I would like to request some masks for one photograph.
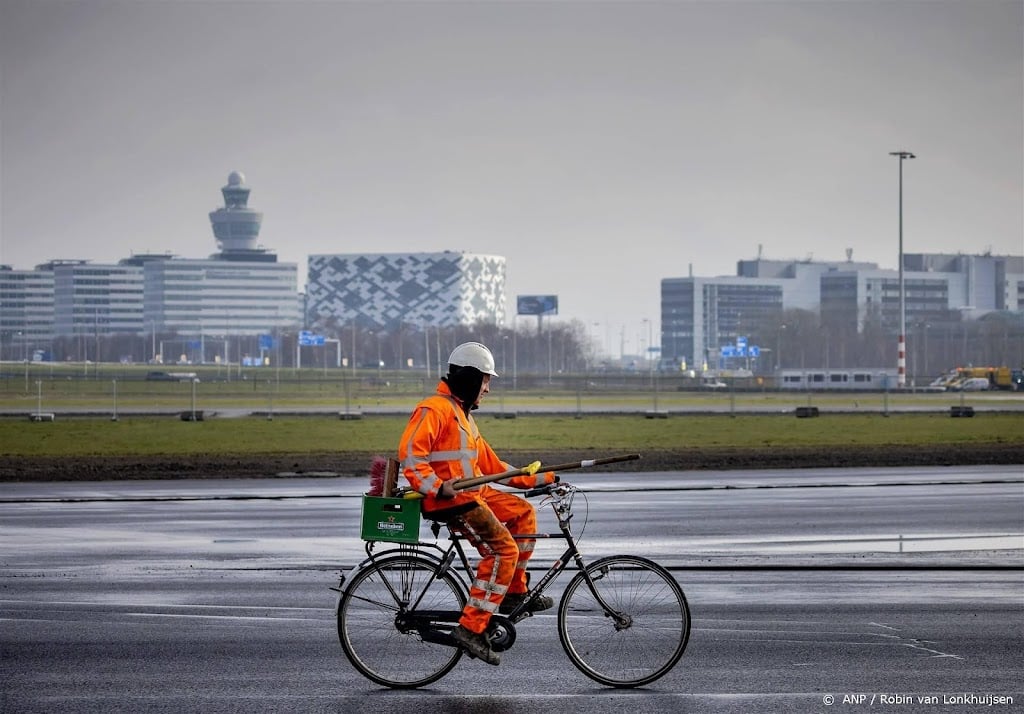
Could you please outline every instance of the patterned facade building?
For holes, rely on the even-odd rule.
[[[307,324],[314,327],[339,327],[351,325],[372,329],[393,329],[405,324],[438,327],[469,325],[480,322],[502,325],[505,319],[506,292],[505,287],[506,266],[505,257],[446,251],[437,253],[353,254],[328,254],[310,255],[308,263],[307,301]]]

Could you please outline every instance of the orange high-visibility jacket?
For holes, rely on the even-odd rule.
[[[479,499],[478,487],[459,491],[454,499],[440,501],[436,496],[444,481],[505,472],[514,468],[500,459],[480,434],[474,419],[464,411],[459,400],[453,396],[447,384],[441,381],[438,385],[436,394],[421,401],[414,410],[399,443],[398,456],[405,476],[412,488],[424,495],[423,510],[430,511],[459,505]],[[502,480],[497,482],[519,488],[529,488],[554,482],[555,476],[553,471],[534,475],[524,475]]]

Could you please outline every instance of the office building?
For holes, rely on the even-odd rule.
[[[737,277],[691,278],[670,278],[661,280],[661,364],[674,368],[700,369],[704,364],[716,365],[721,347],[734,345],[763,324],[779,324],[784,307],[785,280],[777,278],[745,278]]]
[[[266,261],[254,262],[237,262],[214,259],[172,259],[147,261],[144,266],[145,286],[145,329],[163,333],[172,332],[183,335],[212,336],[253,335],[297,327],[298,319],[296,265]]]
[[[992,311],[1015,311],[1024,310],[1024,256],[1008,256],[952,254],[905,254],[904,259],[905,274],[911,272],[940,276],[949,282],[949,309],[963,311],[970,317],[977,317]]]
[[[53,337],[54,285],[53,270],[42,265],[33,270],[18,270],[6,265],[0,265],[0,359],[14,360],[31,358],[36,349],[47,350]]]
[[[54,334],[58,337],[73,337],[124,334],[140,334],[143,330],[143,272],[141,267],[128,261],[111,264],[94,264],[84,260],[62,260],[49,263],[54,279]]]
[[[854,263],[848,250],[846,261],[772,261],[760,259],[738,261],[736,277],[698,278],[665,278],[661,284],[662,363],[667,365],[724,366],[721,357],[753,335],[769,344],[761,345],[760,366],[780,366],[783,342],[800,340],[799,356],[789,355],[801,363],[816,346],[819,361],[855,360],[855,341],[867,331],[894,339],[900,324],[899,271],[881,269],[874,263]],[[952,325],[1000,312],[1018,316],[1024,305],[1024,256],[909,254],[905,255],[903,302],[909,331],[938,333]],[[803,324],[787,324],[788,311],[804,311]],[[743,365],[751,364],[750,353],[741,354]]]
[[[820,285],[820,317],[823,324],[860,333],[871,323],[897,335],[900,323],[900,299],[898,270],[837,271],[822,274]],[[960,318],[955,305],[963,306],[951,276],[921,273],[904,270],[904,306],[907,323],[912,324],[923,321],[940,322]]]

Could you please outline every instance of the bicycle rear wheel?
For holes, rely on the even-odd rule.
[[[406,554],[385,558],[357,573],[338,601],[337,615],[339,639],[345,654],[354,667],[367,678],[381,685],[394,688],[413,688],[430,684],[447,674],[463,656],[461,648],[426,641],[415,627],[399,626],[400,620],[406,613],[427,610],[451,612],[456,619],[467,600],[462,582],[448,570],[435,579],[437,562]]]
[[[690,633],[690,613],[684,593],[676,581],[664,568],[645,558],[619,555],[603,558],[588,565],[585,570],[604,603],[622,618],[610,616],[594,596],[583,572],[577,573],[566,587],[558,611],[558,631],[563,648],[574,665],[590,678],[604,685],[623,688],[640,686],[658,679],[672,669],[684,653]]]

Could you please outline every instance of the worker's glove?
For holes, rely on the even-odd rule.
[[[450,500],[456,497],[456,493],[453,480],[447,480],[442,483],[442,485],[437,494],[437,498],[440,500]]]

